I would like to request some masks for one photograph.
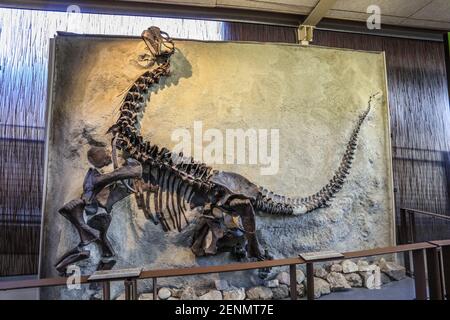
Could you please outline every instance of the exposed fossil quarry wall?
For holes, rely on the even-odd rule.
[[[215,168],[240,173],[256,183],[279,193],[302,196],[313,194],[326,184],[338,166],[358,116],[365,110],[369,96],[377,91],[382,93],[362,127],[353,167],[344,187],[330,206],[299,217],[276,217],[258,214],[257,225],[262,242],[275,257],[294,256],[303,251],[333,249],[342,251],[393,245],[393,216],[388,113],[384,54],[378,53],[276,44],[210,42],[176,40],[177,51],[172,58],[172,75],[153,90],[142,120],[142,133],[154,143],[172,148],[177,143],[170,139],[176,129],[186,129],[194,136],[194,122],[201,121],[203,132],[214,127],[226,138],[226,129],[279,129],[279,169],[275,175],[261,175],[261,164],[212,164]],[[74,228],[56,212],[64,203],[80,196],[84,176],[89,166],[85,155],[90,145],[109,144],[111,137],[104,132],[116,119],[123,93],[143,70],[136,62],[136,56],[144,51],[144,44],[138,39],[106,38],[74,36],[57,36],[56,41],[55,68],[49,122],[47,180],[42,242],[41,277],[56,276],[53,264],[60,255],[77,244],[78,240]],[[115,206],[109,236],[117,253],[116,268],[138,266],[149,268],[181,267],[227,263],[231,261],[228,254],[196,259],[190,250],[192,226],[179,233],[165,233],[136,209],[135,199],[127,198]],[[59,290],[47,289],[40,292],[44,298],[59,298],[89,297],[91,290]],[[233,282],[258,282],[256,272],[221,275]],[[91,258],[81,263],[83,272],[93,272],[99,259],[97,248],[91,246]],[[174,284],[183,281],[201,282],[205,277],[161,280]],[[113,295],[122,288],[113,286]]]

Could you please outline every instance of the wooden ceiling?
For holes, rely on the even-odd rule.
[[[293,16],[308,16],[320,1],[330,1],[328,0],[115,0],[111,1],[87,0],[62,1],[50,0],[6,0],[1,2],[0,6],[16,6],[24,8],[45,8],[61,10],[65,6],[76,4],[92,13],[97,8],[115,10],[120,12],[121,8],[127,8],[129,12],[133,12],[133,8],[137,8],[142,11],[169,12],[174,8],[186,8],[189,17],[194,16],[196,11],[200,12],[198,17],[216,16],[225,20],[238,20],[238,16],[229,14],[237,9],[252,12],[256,16],[260,13],[261,17],[270,13],[283,13],[286,17]],[[381,24],[437,30],[450,30],[450,0],[335,0],[334,4],[324,17],[342,20],[364,22],[368,17],[367,8],[371,5],[377,5],[381,10]]]
[[[325,17],[345,20],[358,21],[366,21],[368,17],[367,8],[371,5],[376,5],[380,7],[381,11],[381,24],[415,27],[429,29],[446,30],[450,30],[450,0],[337,0],[334,5]],[[288,13],[293,14],[308,15],[313,9],[318,4],[319,0],[140,0],[140,2],[170,3],[174,4],[203,6],[225,8],[236,8]]]

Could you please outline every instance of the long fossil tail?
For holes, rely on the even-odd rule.
[[[372,106],[372,101],[377,94],[373,94],[369,99],[367,109],[361,114],[349,140],[346,150],[339,167],[330,181],[319,191],[315,194],[304,198],[291,198],[276,194],[260,186],[260,195],[256,201],[255,205],[255,209],[266,213],[285,215],[298,215],[307,213],[315,210],[319,208],[328,206],[330,201],[341,189],[350,171],[354,157],[360,130],[363,123],[370,111]]]

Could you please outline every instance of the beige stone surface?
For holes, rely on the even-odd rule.
[[[261,176],[259,165],[212,165],[217,169],[233,171],[244,175],[255,183],[287,195],[304,196],[313,194],[326,184],[338,166],[357,118],[366,108],[368,97],[375,92],[383,93],[362,127],[353,167],[345,185],[331,206],[300,217],[273,217],[258,215],[257,222],[262,241],[276,257],[292,256],[302,251],[329,249],[343,251],[392,245],[392,192],[388,130],[389,126],[384,59],[384,54],[295,45],[190,41],[176,40],[177,50],[172,60],[172,75],[153,91],[142,120],[142,133],[154,143],[172,148],[171,133],[178,128],[192,129],[193,121],[203,121],[203,129],[280,129],[280,167],[277,175]],[[137,55],[143,52],[144,45],[137,39],[62,36],[57,38],[56,65],[48,142],[48,164],[41,272],[43,276],[55,276],[53,264],[57,257],[78,243],[76,234],[68,222],[56,212],[65,203],[80,196],[83,178],[89,166],[85,154],[92,139],[109,144],[111,137],[104,132],[115,121],[123,95],[134,79],[144,71],[134,62]],[[110,237],[118,256],[117,268],[138,265],[147,268],[182,267],[200,264],[215,264],[231,262],[227,255],[197,259],[190,251],[190,228],[180,233],[165,233],[136,210],[134,199],[124,199],[113,209]],[[239,280],[256,283],[258,278],[251,273],[228,275],[231,283]],[[91,258],[82,264],[85,272],[93,271],[99,254],[93,245]],[[197,281],[212,278],[202,275]]]

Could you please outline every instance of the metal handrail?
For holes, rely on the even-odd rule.
[[[307,293],[308,299],[314,299],[314,288],[313,273],[313,263],[334,260],[337,258],[312,261],[307,262],[299,257],[292,258],[242,263],[238,263],[216,266],[196,267],[173,269],[145,270],[141,274],[136,280],[153,279],[154,298],[157,298],[157,278],[183,276],[188,276],[204,274],[230,272],[259,269],[281,266],[289,266],[290,270],[290,282],[291,288],[296,288],[296,265],[307,264],[307,277],[310,281],[307,282]],[[413,252],[415,270],[421,271],[415,275],[416,299],[426,299],[425,252],[436,250],[437,245],[429,242],[406,244],[396,246],[349,252],[343,254],[345,259],[349,259],[366,257],[405,252]],[[63,277],[56,277],[54,278],[49,278],[30,280],[8,281],[0,282],[0,291],[5,290],[59,286],[67,285],[67,278]],[[109,283],[115,281],[121,281],[124,279],[111,279],[107,281],[88,281],[89,276],[82,276],[80,279],[80,284],[84,284],[94,282],[102,282],[104,290],[104,298],[109,299]],[[291,299],[297,300],[297,290],[291,290]]]
[[[417,213],[419,214],[428,216],[441,219],[450,220],[450,216],[439,214],[429,212],[421,210],[406,208],[402,208],[402,210],[404,210],[407,212]]]
[[[405,208],[400,208],[400,234],[399,243],[404,244],[415,243],[417,240],[417,231],[415,219],[416,214],[424,215],[428,217],[437,218],[439,219],[450,220],[450,216],[443,215],[415,209]]]
[[[408,208],[400,208],[400,219],[399,234],[398,243],[403,244],[407,244],[416,243],[417,239],[416,215],[419,214],[431,218],[447,220],[450,220],[450,216],[428,212],[426,211]],[[411,257],[409,252],[405,252],[404,257],[404,261],[406,270],[408,275],[412,275],[417,272],[412,270],[412,268],[414,257]],[[443,280],[440,285],[434,276],[434,278],[428,280],[435,283],[435,288],[434,292],[432,296],[439,297],[443,295],[440,288],[444,287]],[[429,256],[430,260],[436,259],[436,257]],[[436,245],[438,242],[429,242]],[[450,284],[449,286],[448,290],[450,291]],[[448,247],[448,244],[444,245]],[[429,267],[435,267],[430,265]],[[435,273],[436,271],[432,272]]]

